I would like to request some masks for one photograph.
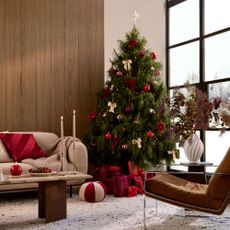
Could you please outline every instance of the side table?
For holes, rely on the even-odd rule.
[[[194,182],[205,184],[207,183],[206,172],[206,167],[211,166],[213,166],[213,163],[209,162],[199,162],[195,163],[185,162],[181,162],[180,165],[189,167],[188,168],[188,172],[198,172],[198,174],[188,174],[186,175],[186,179],[190,180]],[[199,174],[199,172],[204,172],[201,174]]]

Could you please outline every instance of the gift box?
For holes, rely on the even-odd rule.
[[[137,187],[132,185],[133,186],[128,187],[128,197],[132,197],[136,196],[138,192],[138,188]]]
[[[111,195],[109,194],[113,194],[113,178],[106,178],[98,180],[100,181],[105,185],[106,189],[106,194]]]
[[[117,175],[119,176],[114,176],[113,179],[113,193],[115,197],[127,197],[128,195],[128,189],[131,183],[130,184],[130,180],[129,176],[125,175]]]
[[[113,165],[109,165],[105,166],[101,166],[96,169],[96,178],[103,179],[112,177],[116,175],[120,175],[121,173],[121,168],[119,166]]]

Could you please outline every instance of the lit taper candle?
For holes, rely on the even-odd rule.
[[[76,110],[73,110],[73,147],[75,147],[76,133]]]
[[[64,137],[64,127],[63,120],[63,116],[61,116],[61,131],[60,136],[61,134],[61,139],[65,138]]]

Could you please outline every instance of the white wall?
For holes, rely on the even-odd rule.
[[[165,0],[104,0],[104,30],[105,66],[105,78],[107,75],[107,71],[111,66],[109,59],[113,59],[113,48],[117,49],[118,45],[117,40],[122,40],[125,38],[125,34],[131,30],[134,24],[134,20],[132,18],[135,9],[142,15],[137,21],[136,27],[137,27],[141,34],[143,36],[148,40],[147,48],[152,49],[157,55],[157,60],[163,63],[163,70],[161,75],[164,80],[165,74],[165,11]]]

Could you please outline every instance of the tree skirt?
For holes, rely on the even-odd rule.
[[[67,200],[67,219],[62,220],[51,223],[45,224],[43,219],[38,219],[38,202],[36,196],[20,196],[9,198],[5,198],[1,199],[0,210],[0,230],[7,230],[21,229],[42,230],[49,229],[54,230],[58,229],[67,230],[109,230],[139,230],[143,229],[143,196],[139,196],[131,198],[116,198],[112,196],[106,196],[104,201],[97,203],[89,203],[80,201],[78,195],[75,195]],[[213,216],[209,217],[191,216],[185,218],[184,213],[185,215],[184,209],[180,208],[160,202],[158,202],[158,212],[156,215],[155,202],[153,199],[147,198],[146,219],[146,225],[148,230],[155,229],[159,230],[163,229],[178,230],[213,229],[224,230],[230,229],[230,216],[230,208],[228,208],[222,216]],[[194,216],[198,214],[193,211]]]

